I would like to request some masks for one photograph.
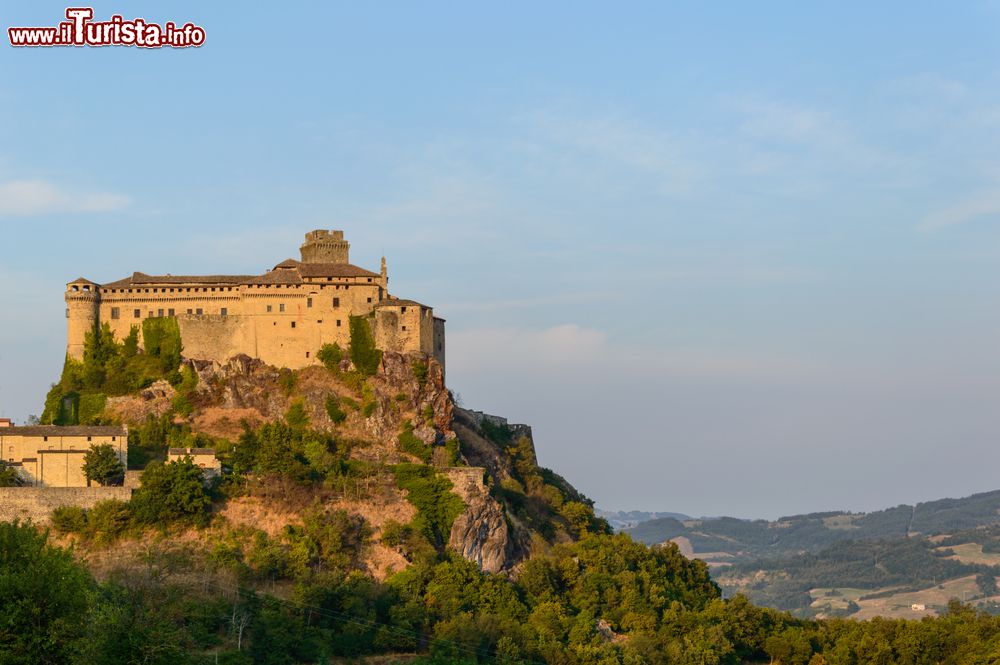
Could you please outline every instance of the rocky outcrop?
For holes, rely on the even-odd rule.
[[[195,372],[199,378],[197,392],[201,401],[208,405],[229,409],[252,409],[269,419],[281,417],[288,408],[288,401],[284,394],[278,389],[280,374],[279,370],[257,359],[244,355],[237,355],[224,363],[202,360],[191,360],[185,361]]]
[[[484,469],[472,467],[443,470],[452,482],[456,494],[460,496],[466,505],[466,510],[456,518],[450,534],[449,547],[468,560],[474,562],[485,572],[495,573],[510,569],[514,563],[514,548],[505,513],[501,505],[492,498],[483,483]]]
[[[407,410],[411,410],[417,414],[419,421],[413,422],[415,435],[429,445],[456,438],[451,428],[453,418],[454,404],[444,382],[443,369],[438,361],[429,357],[388,352],[383,354],[380,372],[371,380],[380,399],[395,400]],[[414,366],[419,364],[427,368],[422,381],[414,371]],[[380,403],[379,412],[388,417],[395,409]],[[393,437],[399,432],[399,422],[392,422],[391,426]]]
[[[117,396],[108,398],[105,410],[117,420],[126,423],[143,423],[148,416],[159,417],[169,411],[176,393],[175,389],[166,380],[159,380],[134,395]]]

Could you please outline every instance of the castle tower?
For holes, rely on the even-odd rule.
[[[302,263],[349,264],[349,243],[345,240],[343,230],[315,230],[306,234],[304,243],[300,248]]]
[[[86,334],[92,331],[98,325],[100,300],[99,285],[82,277],[66,285],[67,289],[65,294],[67,323],[67,355],[76,360],[83,360]]]

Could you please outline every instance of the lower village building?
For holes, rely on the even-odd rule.
[[[26,486],[37,487],[87,487],[91,485],[83,470],[84,455],[95,445],[108,444],[113,448],[123,465],[127,463],[128,432],[126,427],[90,426],[2,426],[0,430],[0,446],[3,461],[17,469]]]
[[[202,469],[203,476],[207,480],[221,475],[221,461],[216,457],[215,450],[210,448],[189,448],[168,448],[167,462],[172,462],[179,461],[185,458],[190,458],[193,464]]]

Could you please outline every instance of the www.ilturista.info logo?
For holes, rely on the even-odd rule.
[[[8,27],[8,34],[11,45],[17,47],[92,46],[134,46],[146,48],[175,48],[198,47],[204,44],[206,37],[205,29],[189,22],[180,27],[170,21],[162,25],[147,22],[141,18],[126,20],[120,15],[114,15],[107,21],[93,22],[94,10],[88,7],[66,8],[65,15],[68,20],[61,22],[56,27]]]

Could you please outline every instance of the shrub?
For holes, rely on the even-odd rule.
[[[431,461],[433,452],[431,447],[426,444],[414,434],[412,424],[407,423],[405,429],[398,437],[398,441],[402,450],[416,457],[426,464]]]
[[[423,361],[414,361],[411,366],[414,376],[420,385],[424,384],[427,378],[428,372],[428,364]]]
[[[132,516],[129,504],[115,499],[109,499],[97,503],[88,511],[86,517],[88,534],[96,540],[104,542],[112,542],[121,536],[132,524]]]
[[[51,523],[56,530],[62,533],[80,533],[84,532],[87,526],[87,516],[85,511],[81,508],[77,506],[60,506],[53,510],[51,516]]]
[[[286,368],[280,369],[278,380],[279,386],[283,394],[287,397],[291,396],[297,383],[297,375],[291,370]]]
[[[324,344],[315,356],[324,364],[327,369],[336,372],[340,370],[339,366],[344,357],[344,352],[337,343],[332,344]]]
[[[328,415],[332,422],[336,424],[342,423],[346,419],[347,415],[341,408],[339,399],[336,394],[332,394],[327,397],[325,407]]]
[[[306,429],[310,423],[310,419],[306,411],[304,401],[299,398],[291,404],[285,415],[285,421],[292,429],[299,430]]]

